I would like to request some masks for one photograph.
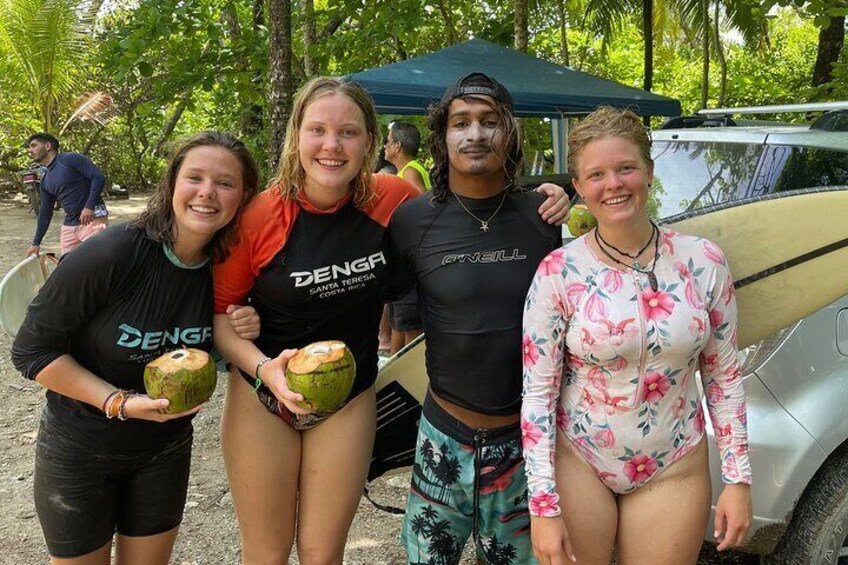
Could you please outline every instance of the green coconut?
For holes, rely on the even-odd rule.
[[[571,208],[569,219],[567,223],[570,233],[575,237],[579,237],[590,231],[597,226],[597,221],[585,205],[577,204]]]
[[[171,414],[187,411],[207,401],[213,394],[217,381],[217,375],[215,363],[209,354],[201,350],[189,348],[171,351],[148,363],[144,372],[144,382],[147,394],[153,399],[166,398],[171,402],[164,412]]]
[[[356,364],[352,353],[342,341],[322,341],[313,343],[302,348],[287,362],[286,373],[288,387],[303,396],[304,400],[298,403],[300,407],[311,412],[328,412],[338,409],[348,398],[353,386],[356,373]]]

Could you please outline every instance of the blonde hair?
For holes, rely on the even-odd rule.
[[[373,198],[373,190],[371,186],[372,168],[376,158],[378,140],[380,135],[376,112],[369,94],[358,84],[348,80],[329,77],[316,77],[305,84],[296,95],[288,124],[278,172],[269,182],[270,187],[277,186],[283,199],[295,200],[305,185],[306,174],[299,157],[299,132],[305,112],[309,105],[321,98],[336,94],[344,95],[361,109],[363,114],[366,130],[370,138],[370,146],[358,173],[351,182],[354,205],[361,208]]]
[[[601,106],[582,120],[573,128],[569,136],[568,168],[572,175],[577,176],[578,162],[580,155],[587,145],[600,139],[610,137],[626,139],[636,145],[643,160],[646,165],[650,165],[654,162],[651,157],[651,140],[648,128],[643,125],[641,119],[630,110],[615,108],[608,106]]]

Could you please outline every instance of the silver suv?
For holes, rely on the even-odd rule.
[[[848,564],[848,357],[848,295],[743,352],[751,457],[754,475],[753,495],[754,523],[744,551],[761,555],[763,564]],[[658,195],[652,200],[656,217],[666,219],[693,209],[760,195],[818,187],[848,188],[848,103],[745,109],[747,113],[781,112],[832,109],[808,126],[779,125],[772,122],[732,122],[738,110],[712,110],[690,118],[679,118],[652,132]],[[713,485],[720,484],[719,457],[711,458]],[[832,276],[848,277],[843,271]]]

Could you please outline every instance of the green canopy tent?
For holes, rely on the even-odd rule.
[[[676,116],[681,114],[681,104],[676,100],[624,85],[539,59],[529,55],[476,38],[426,55],[349,75],[371,93],[379,111],[384,113],[407,114],[423,114],[430,103],[439,98],[444,90],[461,76],[472,71],[481,71],[495,78],[508,88],[514,99],[514,112],[516,116],[557,118],[570,115],[584,115],[603,105],[626,107],[643,116],[655,115]]]
[[[461,76],[471,71],[481,71],[495,78],[508,88],[514,99],[514,114],[521,117],[551,118],[556,171],[564,172],[565,143],[567,136],[567,117],[587,114],[602,105],[626,107],[643,116],[657,115],[676,116],[681,114],[681,104],[676,100],[624,85],[542,60],[484,40],[475,38],[426,55],[349,75],[370,93],[379,112],[391,114],[424,114],[429,104],[439,99],[444,90]]]

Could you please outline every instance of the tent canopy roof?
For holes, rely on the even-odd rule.
[[[429,104],[439,99],[444,90],[464,74],[474,71],[480,71],[492,76],[508,88],[514,98],[514,115],[556,118],[565,115],[584,115],[603,105],[629,108],[640,115],[676,116],[681,114],[681,107],[678,101],[548,62],[517,51],[476,38],[426,55],[349,75],[371,94],[379,111],[383,113],[410,114],[424,114]]]

